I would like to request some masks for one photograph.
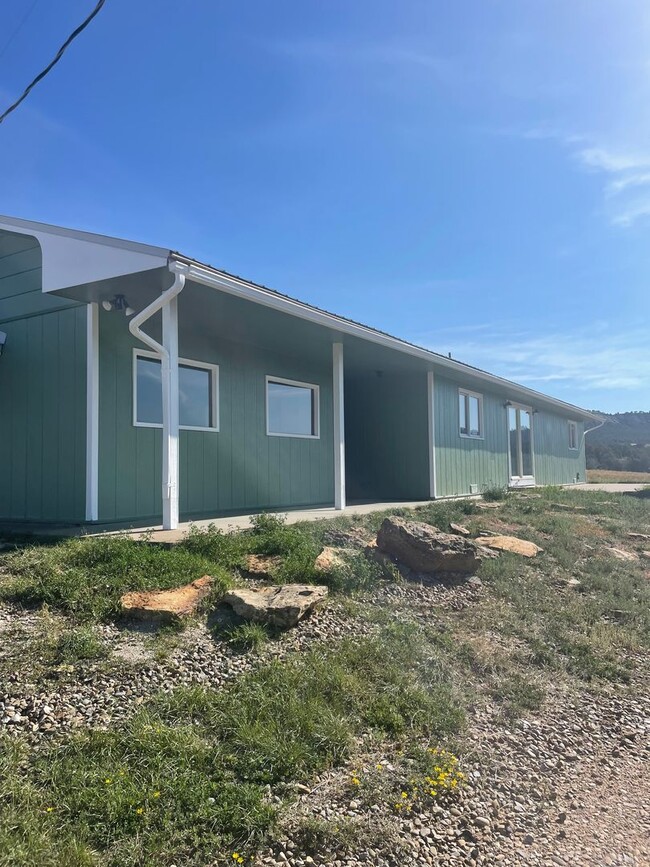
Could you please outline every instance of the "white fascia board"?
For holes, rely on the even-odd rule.
[[[95,234],[9,217],[0,216],[0,229],[35,237],[42,250],[42,291],[45,293],[166,266],[170,251],[165,249]]]
[[[578,416],[582,419],[600,420],[599,416],[581,408],[478,369],[406,342],[363,325],[341,318],[265,288],[254,285],[186,258],[179,254],[172,253],[172,258],[185,263],[189,266],[188,279],[245,299],[329,328],[340,334],[347,334],[423,360],[434,366],[482,381],[505,390],[514,398],[523,398],[557,408],[564,414]]]

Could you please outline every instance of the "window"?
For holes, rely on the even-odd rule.
[[[179,419],[180,427],[186,429],[213,431],[218,430],[218,366],[180,359],[179,364]],[[136,350],[134,357],[134,425],[139,426],[162,427],[162,385],[161,360],[154,354]]]
[[[315,385],[266,376],[266,385],[267,435],[315,438],[319,438],[319,387]]]
[[[577,422],[573,421],[568,421],[569,449],[576,450],[578,449],[578,427]]]
[[[482,395],[463,390],[459,390],[459,431],[461,436],[476,437],[483,437],[482,409]]]

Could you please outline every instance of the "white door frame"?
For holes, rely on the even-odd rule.
[[[508,483],[510,487],[526,487],[535,485],[535,455],[533,421],[533,412],[532,407],[510,401],[506,405],[506,418],[509,480]],[[521,439],[520,411],[525,411],[529,413],[530,419],[530,439],[532,475],[514,475],[512,465],[510,442],[510,431],[509,412],[511,408],[517,411],[517,429],[518,433],[517,440],[518,461],[519,467],[523,468],[523,461]]]

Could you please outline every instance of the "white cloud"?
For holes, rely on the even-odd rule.
[[[542,388],[545,383],[565,385],[575,392],[592,392],[594,406],[597,402],[597,392],[609,389],[631,391],[647,389],[650,378],[650,354],[648,350],[648,327],[640,327],[615,333],[603,322],[582,331],[560,332],[542,336],[516,328],[497,328],[479,333],[481,337],[468,334],[468,339],[455,341],[453,337],[454,329],[442,332],[432,349],[444,351],[451,347],[453,357],[525,385]]]
[[[589,147],[578,151],[576,156],[585,166],[608,173],[617,173],[650,167],[650,154],[634,154],[623,151],[618,151],[602,147]]]
[[[595,137],[561,131],[553,128],[536,127],[519,134],[527,140],[550,140],[558,142],[563,148],[567,149],[583,169],[602,175],[604,179],[603,193],[605,202],[605,212],[613,225],[624,228],[630,227],[640,220],[650,217],[650,151],[642,151],[598,143]]]

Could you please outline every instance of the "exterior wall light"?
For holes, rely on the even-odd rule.
[[[129,306],[124,294],[116,294],[112,300],[106,300],[102,301],[102,308],[108,312],[115,310],[116,311],[123,311],[126,316],[129,317],[135,313],[135,310]]]

